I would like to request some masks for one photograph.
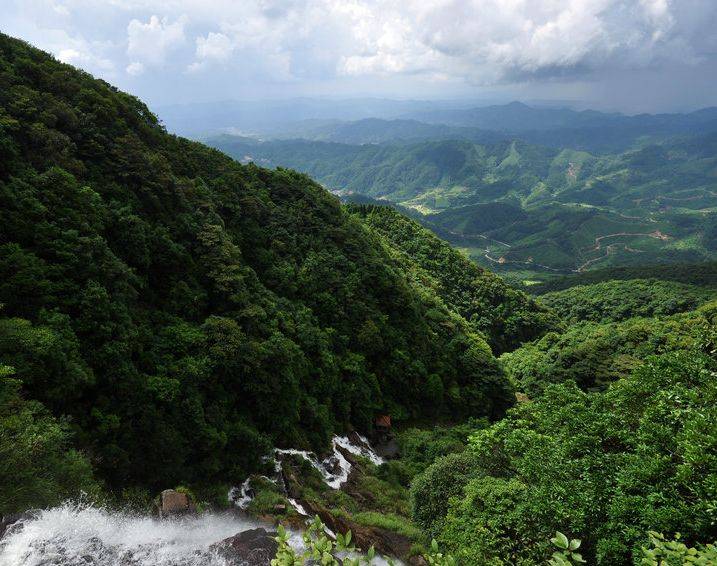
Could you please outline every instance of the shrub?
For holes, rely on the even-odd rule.
[[[449,498],[461,495],[466,484],[479,473],[475,457],[469,453],[459,453],[448,455],[440,458],[413,481],[410,492],[410,500],[413,520],[432,536],[441,530],[442,519],[447,515]]]

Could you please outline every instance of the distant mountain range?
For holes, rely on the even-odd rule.
[[[565,108],[536,108],[517,102],[505,105],[466,109],[446,109],[412,112],[410,117],[421,122],[466,128],[476,128],[493,131],[534,143],[558,147],[568,147],[593,151],[623,151],[642,138],[661,138],[677,135],[706,133],[717,130],[717,107],[712,107],[685,114],[641,114],[632,116],[616,113],[604,113],[591,110],[577,111]]]
[[[235,101],[201,104],[178,105],[160,108],[159,114],[169,131],[204,139],[222,133],[250,136],[260,139],[304,139],[354,144],[394,143],[454,139],[485,143],[518,138],[531,143],[561,148],[566,147],[600,153],[624,151],[639,142],[661,140],[672,136],[702,134],[717,130],[717,108],[708,108],[685,114],[643,114],[631,116],[615,113],[527,105],[519,102],[500,105],[476,106],[463,101],[403,101],[376,99],[326,100],[304,98],[292,100],[240,102]]]
[[[467,101],[429,101],[359,98],[338,100],[328,99],[298,98],[283,100],[229,101],[202,103],[179,104],[157,108],[158,116],[170,132],[195,138],[233,130],[240,132],[277,136],[296,127],[303,122],[314,123],[335,123],[341,121],[352,121],[370,118],[393,119],[409,114],[462,108],[466,106]]]
[[[717,107],[708,108],[685,114],[642,114],[631,116],[618,113],[606,113],[593,110],[578,111],[567,108],[541,108],[529,106],[520,102],[512,102],[508,104],[462,109],[433,109],[425,111],[412,111],[406,116],[426,123],[473,127],[506,132],[519,132],[568,128],[590,128],[617,125],[647,128],[671,128],[691,130],[707,124],[713,126],[717,123]]]

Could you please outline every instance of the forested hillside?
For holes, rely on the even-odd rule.
[[[350,205],[348,210],[361,216],[365,223],[403,252],[421,268],[422,272],[416,274],[427,285],[434,289],[450,308],[465,318],[477,330],[488,337],[494,352],[499,353],[515,349],[521,343],[533,340],[549,331],[558,329],[562,324],[557,316],[519,291],[514,290],[492,273],[478,266],[428,230],[389,207],[372,205]]]
[[[542,295],[540,301],[551,308],[564,320],[571,323],[582,321],[607,322],[616,322],[638,317],[664,316],[692,310],[714,298],[717,293],[717,289],[654,279],[637,279],[633,280],[614,280],[588,285],[580,285],[564,290]]]
[[[155,117],[141,102],[16,40],[0,35],[0,304],[0,358],[4,368],[2,418],[21,413],[43,431],[49,451],[63,448],[43,421],[53,416],[68,435],[110,487],[148,486],[154,488],[184,482],[236,481],[257,466],[272,444],[323,449],[333,433],[350,425],[368,432],[376,414],[390,413],[396,421],[419,416],[499,416],[511,402],[510,386],[478,328],[450,309],[436,290],[414,275],[419,268],[389,240],[343,209],[338,200],[304,175],[240,165],[216,150],[166,134]],[[3,451],[29,450],[11,428],[3,428]],[[522,336],[499,336],[499,322],[488,324],[492,342],[516,345]],[[540,335],[547,326],[540,319],[520,327],[526,338]],[[531,302],[521,296],[499,316],[514,317]],[[38,465],[52,465],[49,458],[30,466],[28,477]]]
[[[330,189],[342,195],[353,193],[384,199],[419,212],[425,225],[440,230],[440,234],[481,264],[503,272],[531,272],[541,274],[583,272],[602,267],[642,265],[652,263],[695,263],[713,259],[716,253],[714,208],[717,204],[715,134],[698,129],[689,136],[645,139],[614,154],[593,154],[564,144],[560,147],[537,145],[515,138],[476,143],[457,133],[454,140],[438,135],[433,139],[411,143],[353,144],[303,140],[260,141],[223,135],[209,140],[210,144],[245,162],[252,161],[268,166],[289,166],[308,173]]]
[[[561,148],[566,147],[593,152],[617,152],[626,150],[642,139],[657,140],[681,134],[696,134],[715,131],[717,127],[717,109],[712,107],[685,114],[642,114],[631,116],[618,113],[608,113],[591,110],[576,111],[570,108],[533,107],[516,101],[508,104],[473,108],[445,109],[413,112],[408,115],[417,120],[434,124],[477,128],[507,135],[533,143]]]
[[[717,288],[717,262],[703,262],[696,264],[640,265],[628,267],[619,267],[593,270],[567,276],[553,277],[531,285],[530,290],[532,294],[537,295],[559,291],[580,285],[588,285],[615,280],[648,279],[655,279],[690,284],[702,287]]]
[[[715,458],[717,411],[715,402],[714,343],[706,339],[703,350],[698,348],[651,357],[599,394],[586,393],[571,382],[548,386],[542,395],[511,410],[507,418],[489,428],[474,432],[463,455],[442,457],[412,484],[413,517],[463,564],[545,564],[554,548],[549,542],[556,530],[581,540],[580,552],[588,564],[619,565],[642,562],[648,542],[647,530],[665,534],[669,540],[679,533],[686,553],[675,556],[674,564],[686,564],[687,547],[714,540],[714,487],[717,477]]]
[[[235,128],[262,139],[300,139],[351,144],[364,144],[451,140],[466,140],[478,143],[489,143],[518,139],[524,142],[561,149],[565,147],[597,154],[618,153],[648,142],[659,142],[673,137],[705,134],[717,130],[717,108],[711,107],[684,114],[651,114],[629,115],[591,110],[578,111],[567,107],[548,107],[515,102],[499,105],[472,107],[465,101],[353,101],[335,102],[312,100],[298,100],[290,102],[227,102],[210,105],[195,105],[161,108],[160,113],[175,131],[209,135]]]

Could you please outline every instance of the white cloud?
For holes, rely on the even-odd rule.
[[[184,14],[172,22],[166,17],[160,18],[153,14],[146,24],[137,19],[131,20],[127,27],[127,35],[128,41],[127,54],[133,59],[147,64],[159,66],[163,63],[168,52],[182,44],[185,39],[184,28],[188,20]]]
[[[226,60],[233,50],[233,46],[229,38],[225,35],[221,33],[215,33],[211,32],[205,37],[197,37],[196,42],[196,54],[197,58],[202,59]]]
[[[681,14],[665,0],[567,0],[562,2],[514,0],[410,0],[400,5],[389,1],[373,4],[374,9],[360,10],[353,6],[342,11],[353,21],[356,52],[343,54],[338,71],[350,75],[378,73],[445,73],[484,83],[491,83],[511,77],[565,73],[578,69],[584,72],[604,66],[649,65],[657,60],[689,57],[689,43],[677,34],[672,34],[675,19]],[[711,9],[713,20],[717,9]]]
[[[49,48],[58,60],[64,63],[102,73],[111,73],[114,69],[114,64],[111,59],[106,57],[101,54],[107,46],[89,42],[80,37],[72,37],[61,34],[59,38],[51,43],[55,44]]]
[[[197,80],[180,72],[204,70],[202,88],[232,88],[238,75],[254,86],[291,84],[307,90],[342,85],[348,93],[355,84],[365,86],[364,92],[393,89],[396,94],[413,95],[412,87],[440,81],[472,92],[476,85],[549,85],[556,80],[589,83],[610,75],[628,76],[632,71],[683,68],[717,61],[717,0],[163,0],[0,0],[11,7],[3,11],[3,30],[23,37],[68,61],[109,79],[123,79],[152,70],[156,85],[142,81],[161,100],[171,83],[173,89],[197,92]],[[114,67],[126,71],[112,75]]]
[[[145,70],[144,65],[140,62],[135,61],[126,66],[126,71],[128,75],[134,76],[138,76],[144,73]]]
[[[286,81],[319,73],[323,76],[414,76],[451,78],[486,84],[576,73],[589,73],[607,67],[643,67],[667,60],[687,61],[697,57],[698,30],[709,32],[708,22],[717,21],[717,5],[707,0],[281,0],[216,1],[176,0],[175,10],[188,14],[193,23],[221,30],[197,36],[195,54],[189,70],[205,68],[210,61],[229,61],[232,54],[241,54],[263,68],[264,75]],[[690,17],[691,11],[701,13],[703,18]]]
[[[54,13],[60,16],[69,16],[70,12],[68,8],[64,5],[60,3],[53,3],[52,5],[52,9]]]
[[[196,39],[196,47],[195,56],[196,60],[187,67],[188,72],[195,72],[205,67],[211,61],[221,62],[228,60],[231,54],[234,49],[234,45],[230,39],[222,33],[209,32],[206,37],[200,35]]]

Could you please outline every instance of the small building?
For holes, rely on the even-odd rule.
[[[374,422],[373,439],[374,447],[380,455],[386,458],[394,458],[398,453],[398,447],[391,429],[392,425],[391,420],[391,416],[387,414],[375,416]]]
[[[377,433],[389,433],[391,430],[391,419],[390,415],[380,415],[375,418],[374,425]]]

